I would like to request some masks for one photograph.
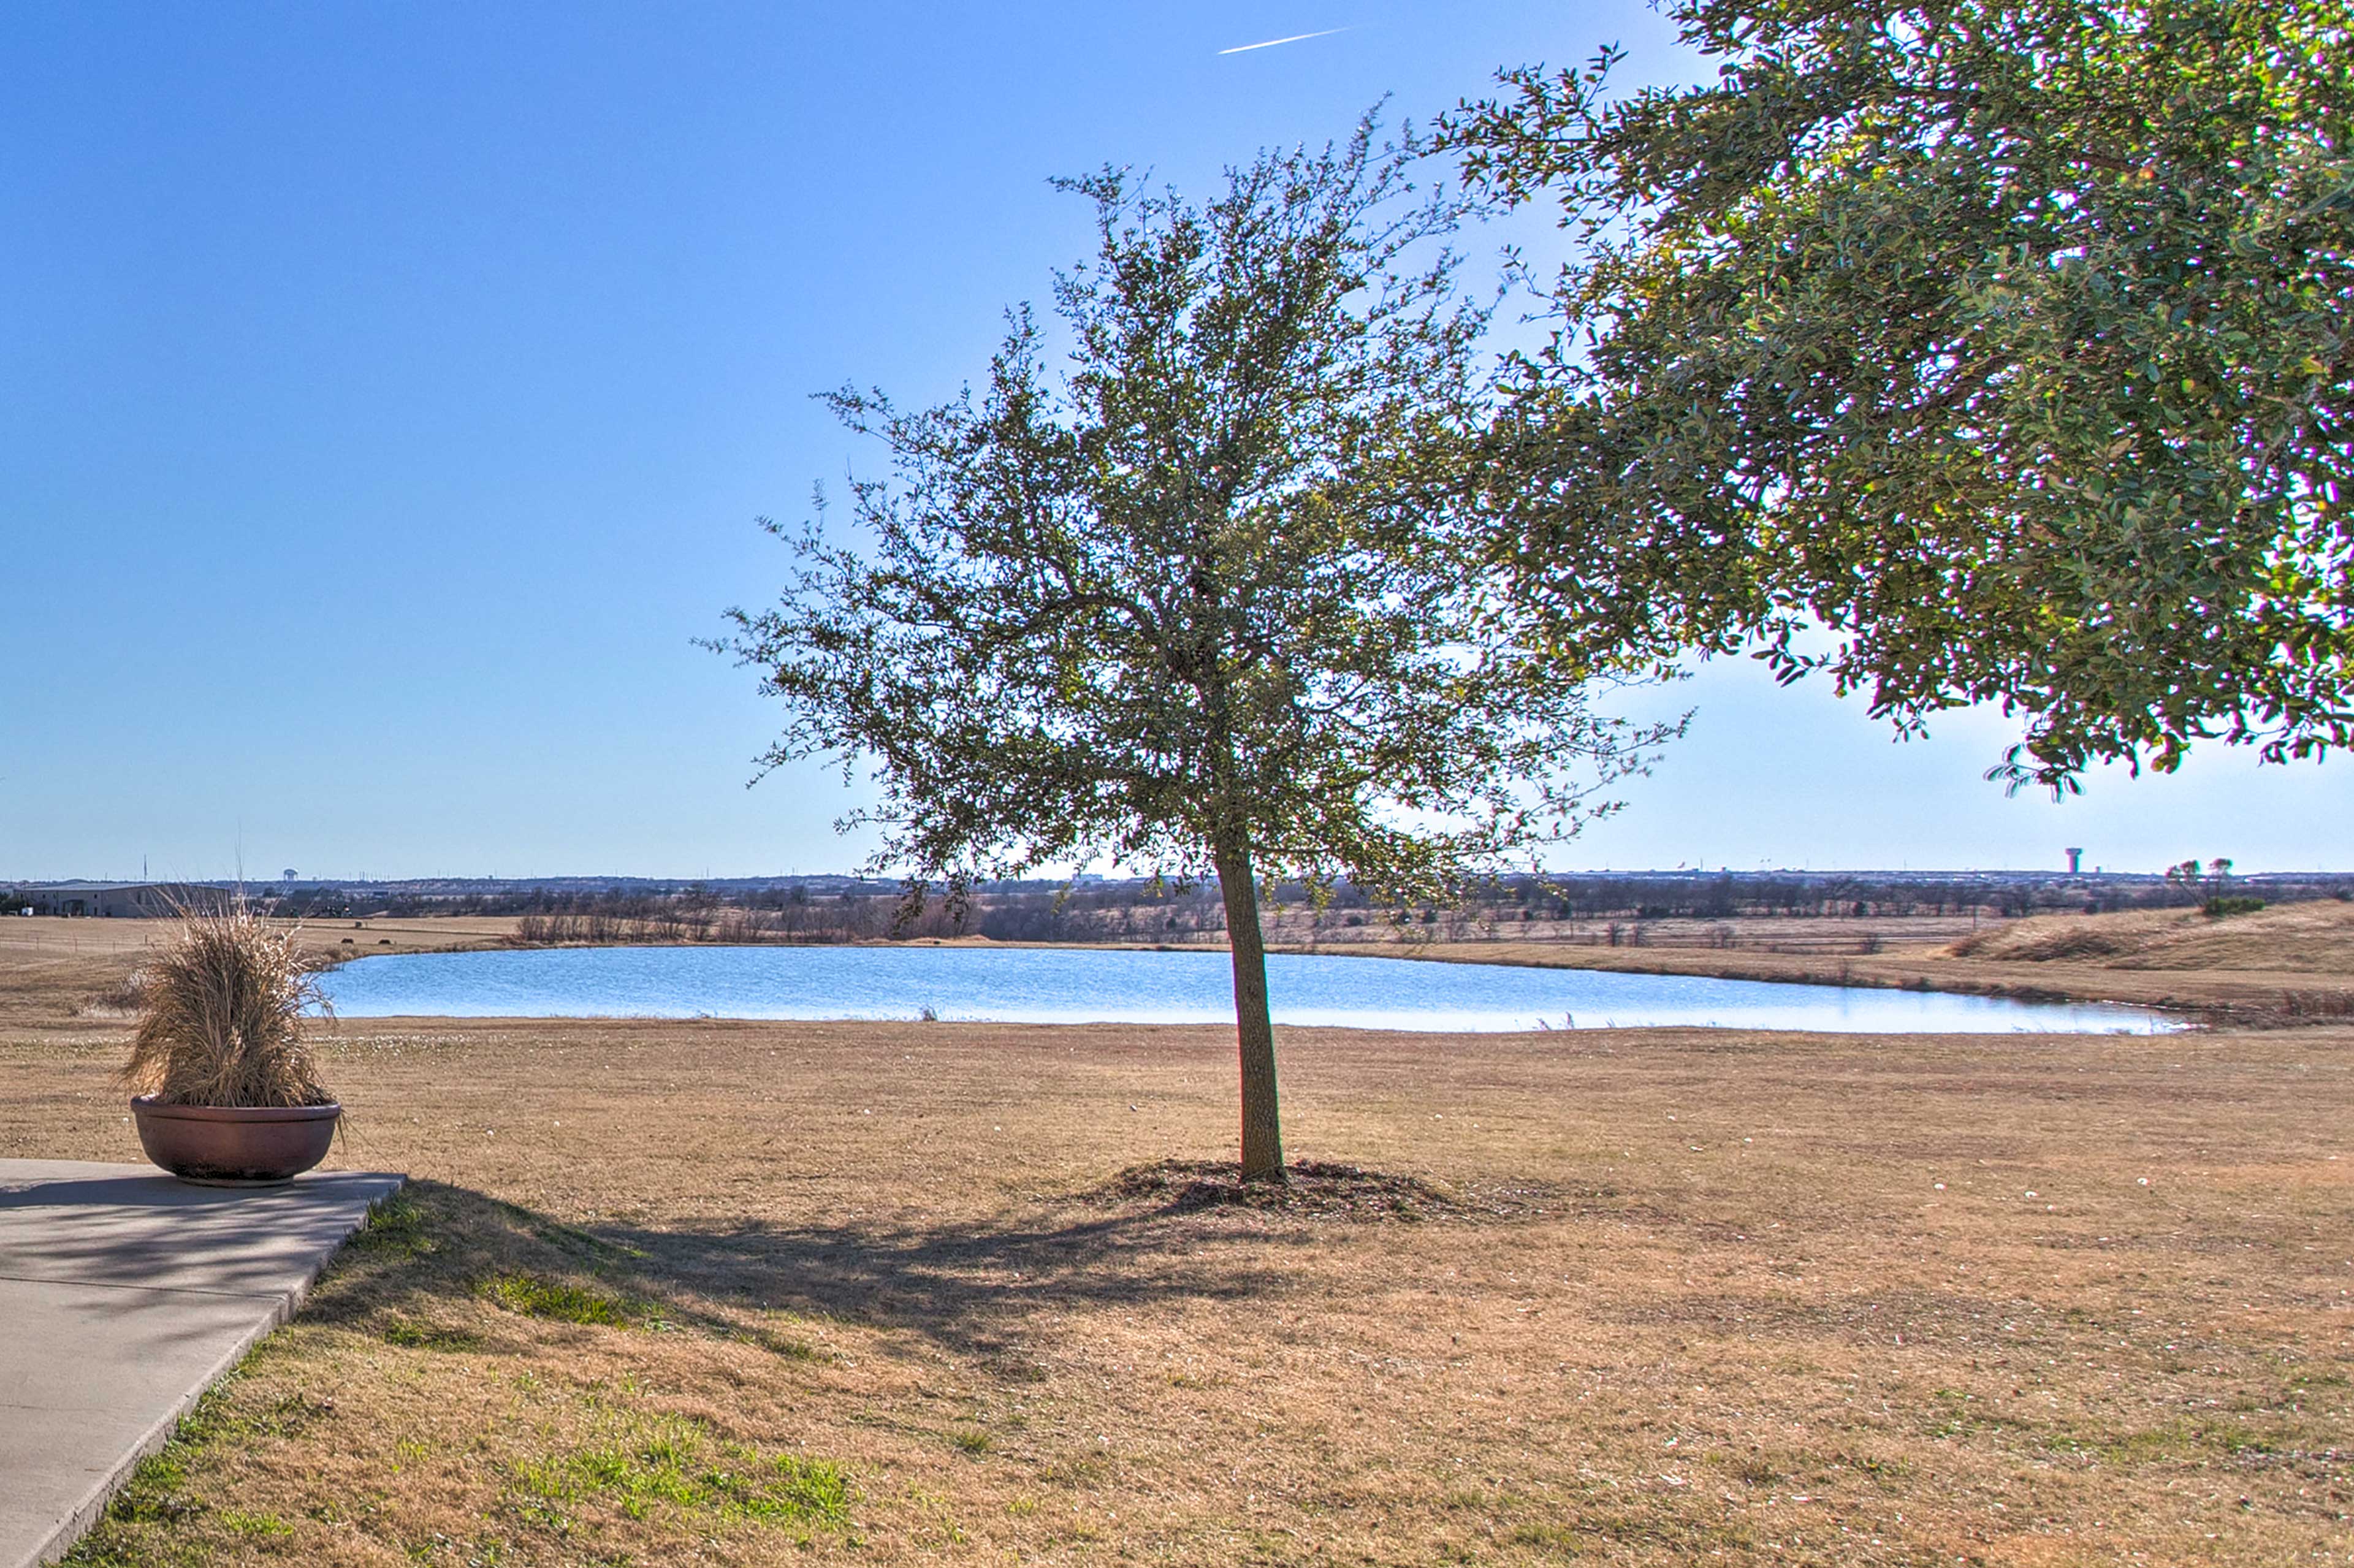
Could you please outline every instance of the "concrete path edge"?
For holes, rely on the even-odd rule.
[[[393,1183],[369,1203],[358,1224],[331,1250],[319,1257],[292,1286],[280,1294],[274,1308],[202,1375],[201,1379],[144,1433],[108,1475],[96,1484],[44,1542],[36,1546],[22,1568],[43,1568],[65,1556],[100,1520],[111,1500],[142,1462],[160,1452],[168,1445],[180,1425],[209,1391],[239,1366],[269,1336],[292,1319],[320,1277],[360,1227],[408,1183],[405,1173],[390,1173]]]

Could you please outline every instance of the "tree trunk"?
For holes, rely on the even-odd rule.
[[[1255,876],[1247,842],[1231,842],[1217,845],[1213,852],[1228,927],[1240,1059],[1242,1134],[1241,1173],[1245,1180],[1285,1181],[1275,1057]]]

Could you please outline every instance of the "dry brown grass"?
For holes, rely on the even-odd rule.
[[[268,922],[241,907],[186,912],[168,940],[150,954],[128,987],[139,1015],[120,1081],[135,1094],[153,1096],[160,1104],[241,1107],[286,1107],[333,1104],[304,1037],[306,1009],[323,999],[315,979],[317,963],[305,949],[297,928]]]
[[[83,1023],[99,1032],[119,1033],[122,1020],[134,1011],[136,1000],[129,986],[139,967],[171,939],[173,921],[0,916],[0,1027],[12,1022],[52,1028],[65,1020]],[[298,927],[305,952],[330,960],[381,953],[447,950],[504,945],[514,928],[514,918],[461,916],[407,920],[374,919],[307,923]]]
[[[1959,941],[1899,946],[1893,940],[1880,952],[1845,956],[1737,949],[1610,948],[1531,942],[1437,943],[1411,955],[1432,959],[1935,990],[2039,999],[2113,1001],[2189,1011],[2205,1016],[2264,1024],[2354,1015],[2354,905],[2332,901],[2294,904],[2218,920],[2190,909],[2045,916],[1988,927]]]
[[[1416,1179],[1449,1198],[1416,1221],[1183,1202],[1184,1176],[1124,1170],[1233,1150],[1232,1042],[1209,1028],[347,1021],[321,1046],[353,1117],[344,1161],[422,1179],[90,1542],[83,1563],[1992,1563],[2346,1562],[2354,1502],[2354,1030],[2144,1038],[1856,1038],[1664,1031],[1458,1038],[1282,1030],[1294,1151]],[[118,1044],[79,1027],[0,1032],[0,1155],[136,1158],[106,1072]]]
[[[2094,916],[2041,916],[1989,929],[1952,945],[1951,956],[2021,964],[2088,958],[2117,969],[2169,970],[2260,970],[2312,973],[2341,979],[2354,975],[2354,904],[2328,901],[2280,905],[2246,914],[2212,917],[2196,909],[2127,912]]]

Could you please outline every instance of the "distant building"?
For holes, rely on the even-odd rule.
[[[188,902],[189,889],[151,883],[105,883],[79,881],[33,885],[24,890],[33,907],[51,915],[77,917],[139,918],[168,917]]]
[[[2084,851],[2079,847],[2071,847],[2064,850],[2068,859],[2068,873],[2071,876],[2081,874],[2081,857]]]

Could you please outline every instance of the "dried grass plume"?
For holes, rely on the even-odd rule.
[[[151,1093],[163,1104],[250,1107],[302,1107],[334,1103],[318,1075],[316,1061],[303,1036],[306,1007],[323,1004],[312,961],[301,951],[295,928],[273,926],[240,905],[217,911],[182,909],[177,932],[135,980],[141,1019],[121,1079],[135,1093]]]

